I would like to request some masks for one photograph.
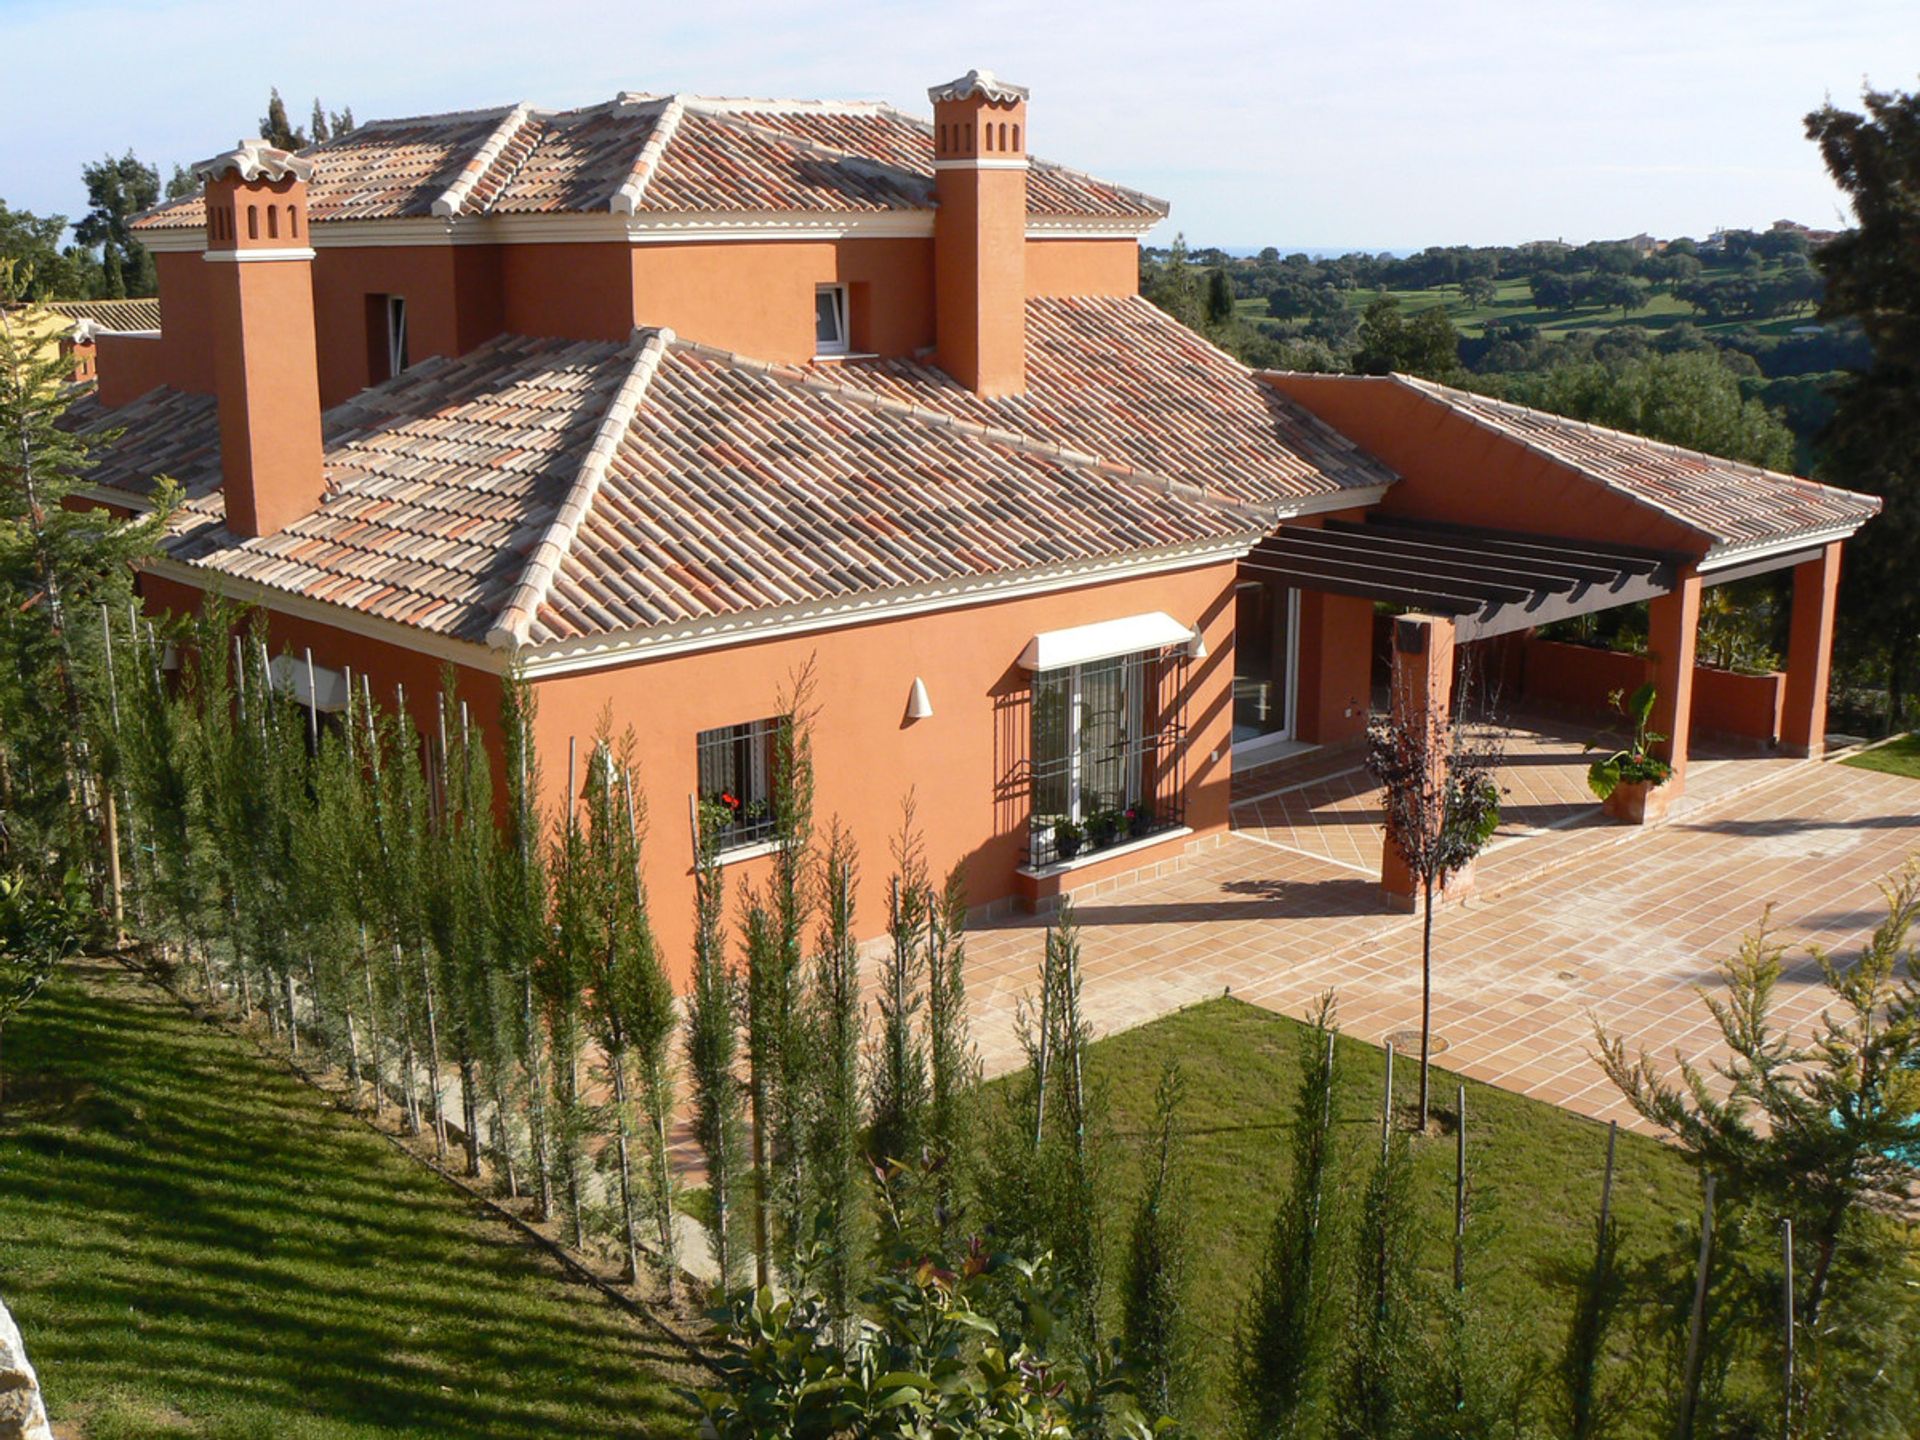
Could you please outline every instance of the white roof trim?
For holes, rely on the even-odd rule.
[[[1028,100],[1030,92],[1027,88],[999,80],[992,70],[970,69],[965,75],[944,84],[932,87],[928,91],[929,99],[934,103],[962,101],[977,93],[995,103],[1011,103]]]
[[[316,664],[309,665],[306,658],[283,654],[270,662],[269,675],[273,687],[288,695],[298,703],[326,713],[336,713],[346,709],[348,692],[344,674],[340,671]],[[309,687],[309,670],[313,681]]]
[[[1715,545],[1695,566],[1697,573],[1706,576],[1717,570],[1743,564],[1777,554],[1788,554],[1848,539],[1858,531],[1870,517],[1863,515],[1860,519],[1816,530],[1805,531],[1736,545]]]
[[[1031,671],[1049,671],[1116,657],[1190,644],[1195,630],[1163,612],[1151,612],[1035,635],[1019,658],[1022,667]]]
[[[432,202],[431,211],[435,217],[451,217],[459,214],[477,182],[495,162],[507,144],[526,122],[531,112],[531,105],[523,103],[512,109],[469,160],[460,175]]]

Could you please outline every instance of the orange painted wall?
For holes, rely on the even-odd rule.
[[[383,349],[385,335],[368,336],[367,297],[397,295],[406,299],[409,358],[416,361],[431,356],[461,354],[504,329],[499,256],[496,246],[440,246],[416,247],[328,247],[317,250],[313,270],[314,301],[319,323],[319,356],[322,403],[329,408],[343,402],[371,383],[368,363],[370,338]]]
[[[1607,700],[1614,690],[1630,693],[1653,676],[1653,663],[1645,656],[1529,637],[1523,642],[1523,697],[1558,705],[1590,715],[1596,736],[1618,721]],[[1693,670],[1691,726],[1701,732],[1769,744],[1778,739],[1785,691],[1785,674],[1746,675],[1697,664]]]
[[[1604,490],[1569,469],[1467,421],[1389,377],[1338,377],[1289,374],[1267,377],[1274,386],[1344,432],[1403,476],[1379,504],[1379,512],[1569,538],[1602,539],[1616,543],[1704,555],[1707,539],[1650,508]]]
[[[677,978],[685,979],[691,923],[691,849],[687,803],[696,783],[696,735],[703,730],[772,716],[787,677],[812,656],[816,667],[818,706],[815,741],[819,825],[839,814],[859,844],[863,869],[858,928],[866,938],[883,932],[889,839],[899,830],[902,800],[911,787],[935,874],[965,862],[971,903],[981,904],[1012,894],[1024,842],[1025,796],[1013,794],[1027,743],[1029,677],[1016,660],[1034,633],[1159,609],[1205,627],[1210,653],[1188,669],[1188,823],[1197,833],[1225,827],[1230,762],[1233,566],[1229,564],[691,654],[633,666],[539,680],[539,743],[549,795],[563,792],[568,737],[588,740],[609,703],[616,728],[635,727],[640,781],[651,815],[646,867],[653,918]],[[735,902],[744,883],[763,883],[769,867],[763,859],[728,866],[728,887]],[[926,683],[935,714],[915,723],[904,716],[914,678]],[[1137,863],[1149,865],[1166,856],[1149,848]]]
[[[1374,612],[1371,600],[1302,589],[1300,597],[1295,734],[1300,740],[1325,745],[1352,739],[1364,733],[1369,714],[1374,633]]]
[[[173,383],[177,365],[166,342],[157,338],[106,334],[99,337],[95,349],[95,366],[100,400],[109,407],[124,404],[159,386]],[[204,388],[209,393],[212,386],[210,377]]]
[[[1026,246],[1026,293],[1034,298],[1075,295],[1128,296],[1138,294],[1139,242],[1127,238],[1114,240],[1028,240]]]
[[[817,241],[635,245],[631,250],[633,323],[670,326],[681,337],[765,360],[797,363],[811,359],[815,350],[814,297],[818,284],[848,285],[852,349],[891,356],[906,355],[934,343],[932,245],[925,239],[896,238]]]
[[[519,245],[502,246],[499,263],[503,328],[514,333],[591,340],[626,340],[634,325],[633,282],[630,265],[630,245],[611,242]]]

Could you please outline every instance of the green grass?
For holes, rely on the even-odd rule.
[[[1480,337],[1490,322],[1519,323],[1536,327],[1547,336],[1635,325],[1658,331],[1689,322],[1708,334],[1742,329],[1768,335],[1782,335],[1815,319],[1810,310],[1761,321],[1735,319],[1711,323],[1690,306],[1663,291],[1649,294],[1646,307],[1624,315],[1617,309],[1602,310],[1589,306],[1567,311],[1544,310],[1535,305],[1525,276],[1496,280],[1496,296],[1489,305],[1469,306],[1457,288],[1385,291],[1399,301],[1403,315],[1410,316],[1431,308],[1444,307],[1457,328],[1467,337]],[[1238,301],[1240,316],[1251,321],[1268,318],[1265,299],[1253,298]],[[1361,312],[1382,292],[1362,288],[1343,292],[1350,309]]]
[[[1842,763],[1859,768],[1920,779],[1920,732],[1904,734],[1889,742],[1859,754],[1847,757]]]
[[[1301,1025],[1239,1001],[1218,999],[1096,1044],[1089,1065],[1123,1141],[1112,1193],[1129,1207],[1144,1182],[1144,1152],[1156,1088],[1166,1060],[1179,1059],[1188,1084],[1187,1172],[1193,1197],[1191,1311],[1200,1343],[1198,1395],[1188,1419],[1197,1435],[1226,1434],[1233,1326],[1288,1180],[1291,1103],[1298,1084]],[[1544,1359],[1563,1339],[1569,1312],[1568,1266],[1590,1263],[1606,1140],[1605,1127],[1542,1103],[1469,1081],[1467,1103],[1473,1245],[1469,1280],[1500,1318],[1516,1326],[1518,1344]],[[1699,1186],[1679,1156],[1650,1140],[1623,1133],[1618,1148],[1615,1199],[1628,1264],[1652,1255],[1698,1218]],[[1336,1056],[1336,1109],[1350,1188],[1377,1149],[1384,1057],[1376,1048],[1342,1039]],[[1424,1260],[1436,1277],[1450,1273],[1454,1141],[1450,1135],[1417,1143],[1417,1166],[1428,1219]],[[1116,1208],[1110,1239],[1110,1298],[1118,1291],[1130,1212]],[[1435,1108],[1454,1111],[1456,1077],[1435,1075]],[[1417,1070],[1402,1060],[1395,1081],[1403,1104],[1414,1100]]]
[[[670,1358],[641,1327],[478,1214],[473,1204],[234,1036],[190,1015],[166,995],[114,966],[83,964],[65,969],[4,1033],[7,1098],[0,1110],[0,1294],[14,1311],[42,1380],[52,1418],[91,1440],[180,1436],[329,1440],[385,1436],[594,1437],[688,1434],[687,1413],[669,1392]]]

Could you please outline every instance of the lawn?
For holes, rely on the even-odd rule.
[[[1920,779],[1920,732],[1912,732],[1901,736],[1867,751],[1845,758],[1842,763],[1860,768]]]
[[[236,1037],[191,1015],[165,994],[113,965],[84,964],[66,968],[5,1032],[6,1102],[0,1109],[0,1293],[16,1314],[61,1434],[104,1440],[176,1436],[338,1440],[393,1436],[598,1437],[688,1434],[687,1412],[671,1395],[674,1358],[635,1322],[478,1215],[470,1202]]]
[[[1143,1152],[1156,1087],[1167,1059],[1179,1060],[1188,1085],[1187,1169],[1193,1198],[1192,1314],[1200,1337],[1200,1391],[1190,1422],[1196,1435],[1228,1434],[1226,1400],[1235,1316],[1254,1273],[1289,1173],[1289,1112],[1298,1081],[1298,1049],[1304,1026],[1250,1005],[1226,999],[1204,1003],[1095,1045],[1090,1064],[1123,1142],[1113,1194],[1131,1199],[1144,1181]],[[1468,1081],[1467,1102],[1473,1248],[1469,1277],[1500,1317],[1516,1326],[1517,1342],[1544,1359],[1563,1338],[1572,1300],[1561,1282],[1568,1262],[1584,1264],[1590,1257],[1607,1140],[1605,1127],[1539,1102]],[[1679,1157],[1651,1140],[1623,1133],[1619,1142],[1614,1199],[1627,1263],[1652,1254],[1698,1220],[1699,1184]],[[1379,1049],[1342,1039],[1335,1059],[1342,1152],[1354,1177],[1376,1152],[1384,1060]],[[1450,1274],[1454,1142],[1450,1136],[1419,1143],[1416,1160],[1427,1213],[1426,1260],[1435,1275]],[[1117,1211],[1110,1227],[1112,1295],[1123,1272],[1127,1214]],[[1401,1101],[1412,1103],[1416,1069],[1404,1060],[1395,1069]],[[1436,1076],[1436,1097],[1452,1113],[1457,1078]]]

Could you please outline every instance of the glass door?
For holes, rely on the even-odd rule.
[[[1247,753],[1288,741],[1293,733],[1299,599],[1298,590],[1263,580],[1244,580],[1236,586],[1236,614],[1233,743],[1237,753]]]

